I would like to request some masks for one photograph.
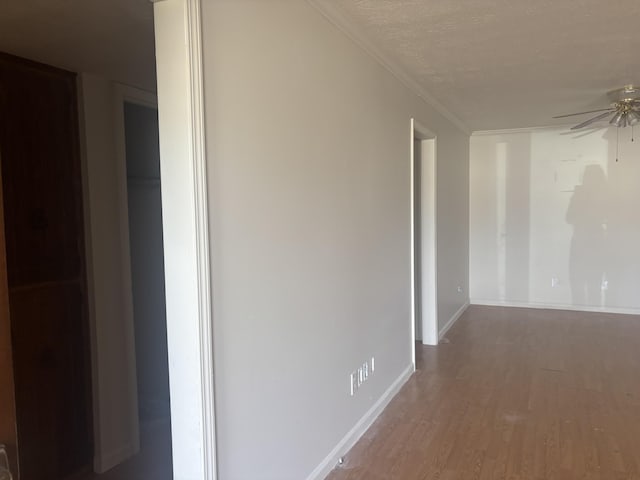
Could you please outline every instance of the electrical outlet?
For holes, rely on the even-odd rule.
[[[555,277],[552,277],[551,282],[551,286],[552,288],[556,287],[560,285],[560,281],[559,278]]]
[[[463,293],[463,289],[462,286],[458,286],[457,288],[457,292],[459,293]]]
[[[364,382],[368,379],[370,375],[374,372],[375,368],[375,358],[372,356],[369,364],[369,360],[365,361],[363,364],[350,374],[350,395],[353,396]]]
[[[351,396],[355,395],[355,394],[359,387],[358,378],[357,372],[352,372],[350,378],[350,382]]]

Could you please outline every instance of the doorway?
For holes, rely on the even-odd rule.
[[[139,453],[129,461],[116,468],[118,478],[134,478],[137,473],[160,480],[172,479],[171,422],[167,338],[165,285],[158,116],[157,101],[154,94],[130,87],[119,85],[116,91],[116,127],[118,158],[118,175],[121,192],[120,205],[120,220],[125,242],[124,248],[126,265],[122,266],[127,275],[132,307],[131,321],[132,325],[136,385],[135,406],[138,425]]]
[[[90,408],[85,412],[69,409],[69,403],[60,404],[74,415],[73,427],[88,439],[82,442],[83,470],[91,475],[91,450],[111,454],[92,459],[114,478],[124,479],[114,467],[137,452],[137,434],[127,428],[135,424],[128,415],[111,415],[113,410],[138,412],[136,378],[130,379],[130,355],[135,337],[123,331],[129,303],[121,291],[127,289],[120,249],[122,228],[118,228],[118,195],[115,187],[113,85],[118,82],[153,90],[157,81],[162,179],[162,215],[166,295],[167,351],[169,355],[172,429],[168,451],[174,468],[182,478],[212,479],[216,478],[214,398],[209,256],[206,160],[204,153],[204,123],[199,0],[165,0],[158,3],[119,1],[85,7],[86,2],[75,0],[59,7],[41,23],[42,7],[15,1],[3,8],[0,20],[4,30],[15,32],[11,53],[63,68],[82,78],[82,88],[90,99],[80,110],[85,117],[80,123],[81,148],[90,150],[92,173],[82,172],[95,180],[83,206],[91,209],[92,228],[86,240],[94,252],[87,276],[92,289],[82,307],[101,314],[98,332],[89,332],[92,342],[82,342],[85,362],[74,362],[78,379],[74,391],[93,403],[93,422]],[[15,478],[19,476],[17,456],[27,453],[28,444],[18,445],[15,424],[12,354],[8,339],[7,288],[0,277],[0,408],[0,444],[6,444]],[[90,344],[98,343],[102,365],[99,378],[87,371]],[[42,443],[53,456],[54,449],[65,449],[66,456],[54,454],[69,463],[69,442],[57,440]],[[37,210],[29,218],[34,231],[40,231],[53,224]],[[153,416],[166,410],[166,401],[146,401],[143,414]],[[34,35],[60,39],[61,45],[37,44],[38,49],[31,48]],[[69,194],[83,189],[67,188],[51,174],[44,181]],[[154,64],[148,45],[154,46],[158,69],[157,76],[146,74]],[[52,138],[63,122],[56,122],[46,130]],[[101,421],[92,442],[91,427],[98,415]],[[34,126],[42,126],[42,115],[31,115]],[[66,220],[73,220],[75,208],[66,208]],[[142,475],[133,478],[160,478],[154,473]],[[97,378],[101,381],[93,391],[88,387]],[[64,277],[66,288],[77,287]],[[44,355],[42,364],[49,364],[50,355]],[[27,250],[28,245],[6,239]],[[0,42],[0,50],[8,50],[8,44]],[[29,466],[37,467],[45,462],[41,459]],[[126,434],[132,441],[118,443]],[[49,161],[46,166],[52,170],[57,163]],[[48,170],[33,170],[45,177]],[[75,93],[75,83],[65,91]],[[91,147],[83,145],[91,136]],[[74,15],[62,14],[66,8]],[[41,302],[29,306],[48,306]],[[115,429],[123,435],[111,435]],[[86,312],[74,313],[73,319]],[[5,257],[0,255],[0,268]],[[82,53],[90,48],[98,51]]]
[[[140,423],[168,422],[170,415],[167,350],[164,275],[160,166],[158,135],[157,107],[125,99],[124,109],[129,245],[134,318],[138,411]]]
[[[411,165],[412,183],[411,206],[412,242],[412,332],[413,358],[415,362],[415,346],[417,342],[427,345],[437,345],[439,340],[437,313],[437,244],[436,227],[437,223],[436,210],[437,193],[436,170],[436,135],[412,119],[411,126]]]

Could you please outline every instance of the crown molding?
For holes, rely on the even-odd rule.
[[[394,61],[364,33],[362,29],[352,21],[344,16],[335,6],[326,0],[307,0],[308,3],[320,13],[332,24],[345,34],[357,45],[393,75],[410,90],[466,134],[471,135],[471,131],[463,121],[450,111],[428,92],[402,67]]]
[[[530,127],[526,127],[507,129],[483,130],[473,131],[470,135],[474,137],[479,136],[498,135],[505,134],[510,134],[529,133],[539,131],[546,131],[553,130],[566,129],[568,130],[576,124],[557,124],[559,125],[538,126]]]

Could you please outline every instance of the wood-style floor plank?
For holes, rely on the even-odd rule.
[[[436,347],[417,346],[417,371],[346,457],[344,464],[333,471],[326,480],[640,480],[640,316],[472,306],[448,334],[448,342]]]

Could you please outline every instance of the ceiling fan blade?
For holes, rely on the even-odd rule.
[[[563,118],[580,115],[591,113],[595,113],[605,111],[609,112],[615,110],[614,108],[608,107],[610,108],[594,110],[581,112],[563,115],[555,116],[551,118],[555,118],[553,119]]]
[[[611,111],[607,111],[607,112],[601,114],[588,120],[577,125],[571,128],[571,130],[576,130],[582,128],[602,119],[603,119],[609,115],[610,115]]]

